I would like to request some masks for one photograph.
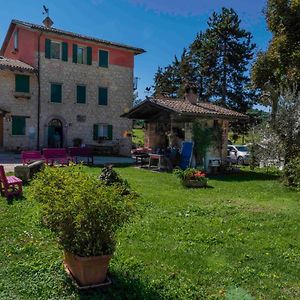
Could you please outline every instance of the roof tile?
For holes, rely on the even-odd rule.
[[[21,61],[16,59],[12,59],[1,56],[0,57],[0,69],[10,69],[23,71],[34,72],[35,70],[35,68]]]

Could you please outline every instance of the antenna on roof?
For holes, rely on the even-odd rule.
[[[43,20],[43,24],[46,26],[44,27],[51,28],[53,24],[53,22],[49,16],[49,8],[47,8],[44,4],[43,7],[44,11],[42,12],[43,16],[45,14],[48,16]]]

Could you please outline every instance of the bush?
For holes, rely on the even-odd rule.
[[[207,179],[206,175],[202,170],[198,170],[193,168],[189,168],[185,170],[178,169],[174,169],[173,174],[183,181],[190,180],[198,181],[203,183],[203,186],[207,186],[208,179]]]
[[[300,158],[298,157],[293,159],[289,162],[289,163],[285,165],[283,172],[283,178],[284,184],[286,184],[288,186],[294,187],[299,190],[300,190]]]
[[[32,182],[30,190],[30,196],[41,203],[41,210],[42,222],[52,231],[57,235],[61,246],[66,250],[74,254],[81,256],[93,256],[109,254],[113,253],[115,246],[115,234],[118,228],[128,221],[134,211],[133,206],[134,195],[130,192],[126,195],[122,194],[116,186],[106,186],[94,177],[82,171],[82,166],[71,166],[66,168],[60,168],[46,167],[44,171],[40,172]]]

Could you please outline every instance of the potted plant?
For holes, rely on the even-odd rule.
[[[196,169],[192,168],[185,169],[187,170],[176,169],[173,171],[176,176],[180,179],[182,184],[187,187],[207,187],[208,180],[205,173],[201,170]]]
[[[126,222],[134,212],[133,205],[135,194],[131,192],[127,185],[126,190],[122,181],[108,185],[83,171],[81,166],[71,166],[67,168],[55,168],[47,167],[35,177],[30,188],[30,196],[41,202],[41,215],[42,223],[57,235],[59,244],[64,249],[64,262],[67,269],[79,286],[88,286],[100,284],[105,281],[109,262],[114,252],[116,243],[115,236],[117,230]]]

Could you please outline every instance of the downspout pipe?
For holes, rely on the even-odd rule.
[[[38,90],[37,117],[37,142],[36,149],[39,150],[40,148],[40,121],[41,103],[41,93],[40,68],[40,59],[41,61],[40,46],[41,37],[43,33],[42,30],[39,34],[38,39],[38,57],[37,72]]]

